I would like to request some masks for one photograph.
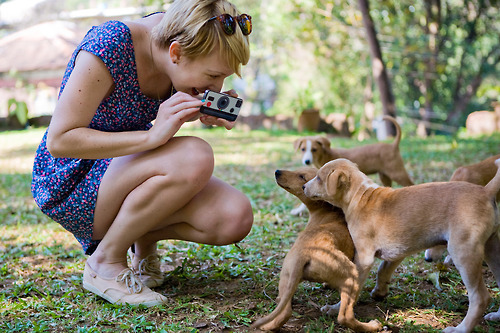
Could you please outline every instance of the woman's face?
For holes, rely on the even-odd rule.
[[[233,70],[229,67],[226,61],[225,62],[221,55],[217,44],[213,51],[206,56],[190,59],[182,55],[171,57],[173,65],[173,70],[169,75],[173,85],[177,91],[181,91],[189,94],[193,96],[198,96],[208,89],[216,91],[220,91],[223,85],[224,79],[233,74]]]

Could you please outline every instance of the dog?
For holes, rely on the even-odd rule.
[[[319,168],[329,161],[338,158],[346,158],[356,163],[362,172],[366,174],[371,174],[378,173],[381,180],[384,186],[392,186],[392,180],[403,186],[409,186],[414,184],[405,168],[404,163],[399,151],[399,145],[401,138],[401,129],[397,121],[392,116],[384,116],[383,119],[392,122],[396,128],[396,136],[394,140],[391,144],[385,143],[379,143],[367,145],[355,148],[345,149],[340,148],[332,149],[330,141],[326,137],[318,136],[306,137],[300,138],[294,141],[294,149],[302,151],[302,163],[305,165],[313,165],[317,168]],[[292,210],[291,214],[296,216],[302,214],[306,209],[305,205],[302,204]]]
[[[354,246],[348,231],[343,212],[339,209],[323,201],[314,201],[304,196],[303,187],[305,183],[316,176],[317,169],[310,167],[302,167],[295,171],[277,170],[275,176],[277,184],[290,193],[296,196],[306,205],[309,212],[309,219],[306,227],[300,234],[284,260],[280,274],[278,304],[273,312],[255,322],[251,327],[267,331],[277,330],[288,321],[292,314],[292,298],[299,283],[303,280],[326,283],[331,287],[339,290],[341,299],[338,317],[338,323],[357,331],[378,331],[382,326],[377,320],[373,320],[368,323],[359,322],[354,316],[353,307],[354,303],[349,300],[358,293],[359,285],[356,267],[352,261],[354,254]]]
[[[477,325],[486,309],[491,298],[482,276],[482,263],[484,258],[496,278],[496,282],[500,286],[500,244],[498,208],[494,199],[500,187],[500,169],[486,187],[466,182],[451,182],[429,183],[394,189],[377,185],[352,162],[346,159],[337,159],[326,164],[318,170],[317,176],[305,184],[304,189],[305,195],[313,199],[324,200],[342,209],[356,250],[355,261],[359,276],[359,285],[363,286],[376,257],[384,260],[378,270],[376,285],[372,292],[373,297],[386,297],[392,273],[405,257],[427,248],[446,243],[449,251],[467,289],[469,298],[469,308],[463,321],[457,326],[444,329],[445,333],[469,333]],[[486,320],[500,320],[500,308],[498,312],[486,315]],[[500,160],[496,160],[496,166],[500,167]]]
[[[305,165],[313,165],[319,168],[329,161],[339,158],[346,158],[357,164],[360,170],[366,174],[373,174],[378,173],[381,180],[384,186],[391,186],[393,180],[402,186],[412,186],[413,182],[405,168],[404,163],[399,150],[399,145],[401,138],[401,129],[397,121],[393,117],[385,116],[382,118],[392,122],[396,128],[396,137],[392,143],[376,143],[348,149],[338,148],[332,149],[330,141],[326,137],[318,136],[298,138],[294,143],[294,149],[302,151],[302,163]]]
[[[477,163],[459,167],[453,174],[450,179],[450,181],[464,181],[484,186],[495,176],[497,169],[495,161],[500,158],[500,154],[490,157]],[[439,246],[425,250],[425,260],[429,262],[435,261],[441,259],[446,249],[446,246]],[[452,258],[448,255],[444,261],[445,266],[450,266],[452,263]],[[500,190],[496,196],[496,202],[500,203]]]
[[[450,181],[464,181],[484,186],[493,179],[497,171],[497,168],[495,162],[496,160],[500,159],[500,154],[492,156],[475,164],[459,167],[453,174]],[[497,203],[500,202],[500,192],[498,192],[496,196]]]

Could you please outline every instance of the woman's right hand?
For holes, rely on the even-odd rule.
[[[180,128],[185,122],[190,120],[197,116],[201,105],[204,103],[199,99],[183,92],[176,92],[176,93],[160,105],[157,117],[152,128],[149,131],[149,139],[151,143],[151,148],[155,148],[164,144],[177,133]]]

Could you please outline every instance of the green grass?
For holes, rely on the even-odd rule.
[[[31,170],[34,152],[44,130],[0,132],[0,332],[244,332],[255,319],[268,313],[274,308],[280,269],[284,257],[306,222],[306,217],[291,217],[289,212],[298,201],[275,184],[274,169],[300,167],[300,157],[293,149],[293,141],[300,136],[294,132],[184,129],[181,134],[200,136],[212,144],[216,158],[215,175],[227,181],[247,194],[254,208],[255,223],[250,235],[237,246],[208,246],[179,241],[159,242],[163,270],[168,271],[166,283],[157,290],[170,300],[165,306],[151,309],[112,305],[81,288],[82,272],[86,258],[72,235],[42,214],[34,204],[30,191]],[[448,325],[454,325],[461,321],[467,309],[466,291],[455,268],[440,273],[443,291],[438,291],[430,281],[429,274],[437,271],[435,265],[424,262],[422,253],[406,259],[395,273],[388,298],[380,303],[370,299],[369,292],[374,285],[374,269],[356,307],[357,316],[364,321],[377,318],[393,332],[438,332]],[[475,162],[500,152],[500,135],[492,137],[471,138],[432,137],[428,139],[404,138],[401,144],[401,151],[410,174],[416,183],[447,180],[458,166]],[[338,293],[317,283],[302,282],[294,298],[294,315],[284,327],[282,332],[351,332],[338,324],[336,319],[321,314],[319,308],[325,304],[338,302]],[[494,298],[489,311],[497,310],[500,300],[500,293],[489,271],[485,269],[486,282]],[[483,322],[477,327],[476,332],[499,332],[500,324]],[[335,146],[351,147],[363,144],[350,139],[332,139]]]

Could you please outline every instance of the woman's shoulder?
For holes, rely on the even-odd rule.
[[[84,39],[91,40],[93,39],[103,41],[103,40],[114,41],[125,38],[131,34],[130,28],[123,22],[114,20],[105,22],[97,26],[92,27],[89,31]]]
[[[120,57],[126,54],[130,56],[130,53],[133,52],[132,37],[132,33],[128,25],[120,21],[108,21],[96,26],[92,27],[82,41],[79,48],[80,49],[94,54],[101,58]]]
[[[128,28],[133,36],[138,35],[144,34],[146,32],[151,31],[152,28],[159,23],[163,17],[164,13],[160,12],[156,12],[158,13],[153,13],[135,20],[129,21],[125,21],[124,23]]]

